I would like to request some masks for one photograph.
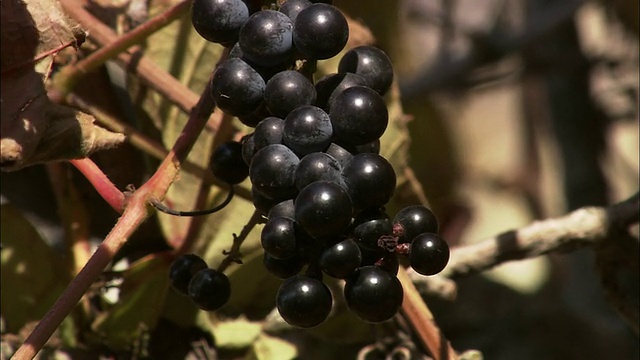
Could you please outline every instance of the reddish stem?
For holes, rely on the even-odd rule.
[[[95,163],[89,158],[83,158],[85,159],[70,160],[70,163],[78,169],[89,181],[103,198],[113,209],[119,213],[123,213],[124,207],[125,195],[115,186]]]

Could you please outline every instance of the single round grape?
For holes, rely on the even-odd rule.
[[[367,86],[367,80],[357,74],[349,73],[333,73],[325,76],[316,82],[315,87],[317,96],[315,105],[329,112],[336,96],[346,89],[355,86]]]
[[[241,59],[237,58],[230,58],[221,63],[215,71],[212,77],[211,84],[212,95],[218,107],[226,113],[234,116],[247,115],[257,109],[262,101],[265,85],[265,83],[261,76],[249,65]]]
[[[311,105],[305,105],[297,108],[289,113],[285,119],[283,137],[283,143],[293,150],[297,154],[301,156],[314,152],[322,151],[328,147],[331,142],[332,132],[331,120],[328,114],[321,109]]]
[[[343,168],[350,161],[353,155],[350,151],[341,146],[337,144],[332,142],[329,146],[324,152],[335,158],[340,164]]]
[[[189,297],[191,301],[203,310],[212,311],[217,310],[227,303],[230,297],[231,293],[230,281],[225,274],[214,269],[207,268],[201,270],[195,274],[189,283],[188,290]]]
[[[296,254],[295,224],[293,219],[284,217],[275,217],[268,220],[262,230],[261,235],[261,243],[264,251],[273,257],[280,260],[292,257]]]
[[[431,210],[421,205],[411,205],[400,210],[393,219],[393,223],[400,225],[402,231],[399,235],[399,241],[402,243],[410,243],[418,235],[424,233],[437,233],[439,229],[437,218]]]
[[[293,35],[293,41],[297,49],[308,58],[321,60],[330,58],[338,54],[346,45],[349,34],[349,28],[345,17],[337,8],[331,5],[323,4],[314,4],[301,11],[298,15],[294,24]]]
[[[344,185],[344,181],[341,174],[342,167],[338,161],[330,155],[320,152],[315,152],[306,155],[301,159],[294,174],[295,180],[295,186],[300,190],[315,181],[324,180]]]
[[[423,275],[434,275],[442,271],[446,266],[448,262],[450,254],[449,246],[443,238],[436,234],[432,233],[424,233],[415,237],[411,243],[411,248],[409,256],[410,266],[417,272]]]
[[[402,305],[403,295],[402,285],[398,279],[387,271],[383,270],[376,266],[365,266],[356,270],[354,274],[347,279],[344,290],[344,293],[349,309],[364,321],[375,323],[385,321],[390,319],[396,314]]]
[[[379,155],[375,154],[366,153],[355,155],[347,164],[343,170],[343,176],[347,185],[348,190],[355,207],[360,209],[379,208],[385,205],[392,197],[396,184],[396,177],[392,166],[386,159]]]
[[[295,219],[295,214],[293,198],[288,200],[285,200],[278,203],[272,207],[268,214],[269,219],[277,217],[285,217]]]
[[[289,199],[297,193],[294,181],[294,173],[299,161],[298,157],[286,146],[279,144],[272,144],[264,147],[256,152],[251,162],[249,169],[249,175],[254,188],[266,196],[272,199]]]
[[[332,304],[332,296],[327,286],[321,281],[311,277],[302,275],[300,275],[287,279],[280,287],[276,299],[277,308],[280,314],[286,322],[294,326],[305,328],[310,328],[318,325],[327,319],[331,310]]]
[[[348,51],[344,54],[339,63],[338,70],[341,73],[354,73],[359,75],[366,79],[367,85],[381,95],[384,95],[390,87],[393,81],[393,69],[391,61],[384,51],[372,46],[359,46]]]
[[[266,84],[264,95],[266,105],[272,115],[284,118],[293,110],[300,106],[313,104],[316,99],[316,89],[309,79],[297,71],[291,70],[287,70],[278,73],[271,77]]]
[[[343,279],[347,277],[357,269],[361,265],[362,257],[360,248],[353,239],[345,239],[325,249],[320,256],[319,264],[324,272],[331,277]]]
[[[283,63],[290,59],[293,53],[293,45],[292,38],[293,24],[290,18],[282,13],[272,10],[264,10],[255,13],[250,16],[240,30],[238,41],[243,54],[250,61],[263,66],[272,66]]]
[[[277,259],[273,257],[265,252],[263,256],[263,263],[267,271],[274,276],[280,279],[286,279],[296,275],[303,269],[304,263],[299,256],[294,256],[290,258],[286,259]]]
[[[355,86],[344,90],[336,96],[330,110],[330,115],[334,133],[339,140],[347,144],[358,145],[369,143],[378,139],[382,136],[388,125],[388,111],[383,98],[376,92],[370,88],[361,86]]]
[[[280,202],[284,199],[273,199],[263,194],[254,187],[251,187],[251,200],[255,208],[261,215],[266,216],[272,208],[274,206]]]
[[[277,117],[267,117],[258,123],[255,128],[253,138],[255,149],[256,151],[268,145],[275,144],[281,144],[283,138],[284,120]]]
[[[304,9],[308,7],[312,4],[309,0],[287,0],[279,9],[279,11],[288,16],[294,23],[299,13]]]
[[[368,153],[379,154],[380,152],[380,139],[379,139],[374,140],[374,141],[353,147],[353,153],[358,154],[364,153]]]
[[[326,181],[318,181],[308,185],[302,189],[294,201],[295,213],[295,218],[299,225],[310,235],[315,238],[319,238],[325,236],[330,236],[339,234],[349,226],[353,210],[351,200],[347,192],[340,186],[334,183]]]
[[[243,160],[242,153],[243,145],[235,141],[229,141],[219,145],[212,155],[210,162],[210,168],[214,176],[223,181],[230,184],[237,184],[243,181],[248,176],[249,168]]]
[[[191,13],[191,17],[192,23],[196,31],[206,40],[228,46],[237,41],[240,29],[249,17],[249,11],[245,3],[240,0],[194,0],[192,4]]]
[[[188,286],[190,281],[197,272],[208,267],[205,261],[200,257],[194,254],[184,254],[173,261],[169,271],[169,276],[172,287],[181,294],[188,295]]]

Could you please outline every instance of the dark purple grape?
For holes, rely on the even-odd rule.
[[[361,246],[368,249],[375,250],[383,248],[384,247],[379,246],[379,241],[382,236],[391,236],[393,231],[392,223],[385,211],[377,210],[364,211],[357,216],[354,222],[354,226],[353,235]]]
[[[410,243],[418,235],[424,233],[437,233],[439,229],[437,218],[431,210],[421,205],[411,205],[400,210],[393,219],[393,223],[401,226],[401,233],[397,234],[401,243]]]
[[[347,164],[343,170],[343,176],[347,185],[348,190],[355,207],[361,209],[379,208],[385,205],[391,198],[395,189],[396,183],[396,177],[393,168],[389,162],[380,155],[366,153],[355,155]]]
[[[207,268],[201,270],[195,274],[189,283],[188,290],[189,297],[191,301],[203,310],[212,311],[218,310],[229,300],[231,293],[231,289],[229,279],[225,274],[214,269]]]
[[[338,71],[341,73],[354,73],[359,75],[366,79],[368,86],[382,95],[386,93],[390,87],[393,81],[393,69],[391,61],[387,55],[381,50],[372,46],[360,46],[349,50],[344,55],[339,62]]]
[[[423,275],[434,275],[442,271],[446,266],[448,262],[450,254],[449,246],[443,238],[436,234],[432,233],[424,233],[415,237],[411,243],[411,248],[409,256],[410,266],[417,272]]]
[[[195,274],[199,271],[208,267],[205,261],[200,257],[194,254],[184,254],[173,261],[169,271],[169,276],[172,287],[181,294],[188,295],[188,289],[189,283]]]
[[[292,325],[303,328],[310,328],[318,325],[327,319],[331,310],[332,304],[332,296],[327,286],[321,281],[311,277],[302,275],[300,275],[287,279],[280,287],[276,299],[277,308],[280,314],[286,322]]]
[[[294,201],[295,211],[295,218],[299,225],[310,235],[315,238],[340,234],[343,231],[349,226],[352,214],[352,205],[351,200],[348,194],[341,186],[331,182],[323,181],[318,181],[308,185],[302,189]]]
[[[297,17],[294,25],[293,34],[293,41],[297,49],[308,58],[317,59],[328,59],[338,54],[346,45],[349,34],[349,28],[345,17],[337,8],[331,5],[323,4],[313,4],[300,12]]]
[[[311,153],[325,150],[331,142],[332,130],[331,120],[328,114],[321,109],[317,107],[309,105],[301,106],[290,112],[285,119],[283,137],[283,143],[291,149],[297,154],[301,156]]]
[[[300,190],[311,183],[320,180],[324,180],[336,183],[345,186],[341,175],[342,167],[338,161],[330,155],[320,152],[315,152],[306,155],[301,159],[297,167],[294,175],[296,188]]]
[[[240,29],[249,17],[249,11],[245,3],[240,0],[194,0],[192,4],[191,13],[191,17],[192,23],[196,31],[206,40],[228,46],[237,41]]]
[[[253,137],[253,133],[247,135],[242,138],[242,158],[246,165],[249,166],[253,157],[255,153],[255,145]]]
[[[347,279],[344,290],[344,293],[349,309],[364,321],[375,323],[385,321],[391,319],[399,310],[402,304],[403,298],[403,290],[400,281],[394,276],[388,272],[376,266],[365,266],[356,270],[354,274]]]
[[[294,201],[291,199],[285,200],[280,202],[272,207],[268,214],[269,219],[277,217],[285,217],[295,219]]]
[[[280,279],[286,279],[296,275],[303,269],[304,263],[300,257],[296,256],[287,259],[281,260],[275,258],[264,252],[263,259],[263,263],[267,271],[274,276]]]
[[[338,74],[330,74],[325,76],[315,83],[315,88],[317,93],[316,106],[322,108],[326,111],[330,111],[330,108],[336,96],[346,89],[355,86],[367,86],[367,80],[357,74],[347,73],[340,73]]]
[[[272,115],[284,118],[293,110],[300,106],[313,104],[316,99],[316,89],[309,79],[297,71],[291,70],[276,73],[266,84],[264,95],[266,105]]]
[[[280,199],[273,199],[267,196],[260,192],[253,186],[251,189],[251,200],[255,208],[261,215],[266,216],[272,208],[274,206],[280,202],[284,200]]]
[[[325,249],[319,259],[319,263],[323,271],[331,277],[343,279],[347,277],[357,269],[361,264],[362,258],[360,248],[353,239],[345,239]]]
[[[228,141],[218,146],[212,155],[210,162],[210,169],[215,177],[229,184],[237,184],[243,181],[248,176],[249,168],[243,160],[242,153],[243,145],[235,141]]]
[[[294,256],[296,252],[295,224],[293,219],[285,217],[277,217],[269,219],[263,228],[261,234],[261,243],[264,251],[274,258],[282,260]]]
[[[294,173],[299,161],[298,157],[286,146],[279,144],[272,144],[264,147],[256,152],[251,162],[249,170],[249,174],[253,187],[264,195],[272,199],[278,199],[282,200],[290,198],[297,193],[294,181]]]
[[[284,125],[284,120],[276,117],[267,117],[258,123],[255,128],[253,138],[255,149],[256,151],[268,145],[275,144],[281,144],[282,142]]]
[[[293,24],[290,18],[280,12],[272,10],[265,10],[254,13],[250,16],[240,30],[238,42],[245,58],[259,65],[268,67],[283,63],[289,60],[293,53],[293,49],[292,34]]]
[[[388,124],[388,113],[386,105],[383,98],[376,92],[370,88],[361,86],[355,86],[344,90],[336,96],[331,106],[330,115],[334,133],[340,142],[353,145],[360,145],[372,142],[380,138],[386,129]]]
[[[308,7],[313,3],[307,0],[286,0],[284,4],[279,8],[279,11],[286,15],[295,23],[298,14],[304,9]]]
[[[350,161],[353,156],[353,154],[349,151],[343,147],[335,143],[331,143],[325,151],[328,155],[330,155],[336,159],[340,164],[343,168]]]
[[[211,84],[212,95],[218,107],[225,112],[234,116],[246,115],[256,110],[262,101],[265,85],[263,78],[252,67],[242,60],[238,58],[231,58],[226,60],[217,68],[212,77]]]

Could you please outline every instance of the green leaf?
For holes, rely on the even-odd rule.
[[[64,264],[59,257],[44,241],[42,237],[31,223],[23,217],[21,213],[10,204],[1,205],[0,238],[2,242],[1,259],[1,306],[2,316],[5,322],[5,332],[16,334],[27,322],[40,319],[54,302],[64,289],[67,276]]]
[[[151,259],[145,258],[133,264],[125,273],[119,300],[113,307],[97,317],[92,326],[95,332],[99,335],[102,342],[115,349],[125,348],[154,328],[163,309],[164,301],[169,285],[168,272],[169,256],[153,256]]]
[[[246,358],[249,360],[282,360],[293,359],[297,357],[297,348],[291,343],[279,338],[270,336],[265,334],[261,334],[254,344],[251,351]]]
[[[262,327],[261,323],[253,322],[252,322],[242,318],[234,320],[219,322],[215,327],[213,331],[217,347],[231,349],[243,349],[251,347],[252,345],[260,335],[262,331]]]

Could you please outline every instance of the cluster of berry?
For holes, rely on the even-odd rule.
[[[212,95],[220,109],[256,129],[240,142],[229,142],[220,146],[212,155],[211,168],[215,176],[231,184],[237,184],[249,176],[252,186],[252,197],[255,208],[268,218],[261,234],[265,268],[278,278],[285,279],[278,292],[276,303],[281,316],[290,324],[301,327],[312,327],[324,322],[332,307],[332,294],[322,280],[323,274],[345,280],[344,296],[351,311],[367,322],[382,322],[394,316],[402,305],[403,289],[396,276],[399,266],[398,255],[409,257],[410,265],[421,274],[430,275],[440,272],[449,260],[449,247],[438,234],[438,224],[432,212],[422,205],[403,208],[392,220],[383,208],[391,198],[396,186],[396,175],[390,163],[379,154],[380,138],[388,126],[388,112],[383,96],[390,88],[393,78],[392,63],[384,52],[372,46],[363,46],[348,50],[339,62],[338,71],[315,82],[295,69],[295,60],[311,62],[335,56],[345,47],[349,33],[346,19],[335,6],[304,0],[288,0],[277,10],[259,10],[251,13],[249,6],[241,0],[194,0],[192,18],[194,27],[206,39],[230,47],[230,57],[219,65],[211,79]],[[200,271],[190,280],[185,275],[189,295],[197,282]]]

